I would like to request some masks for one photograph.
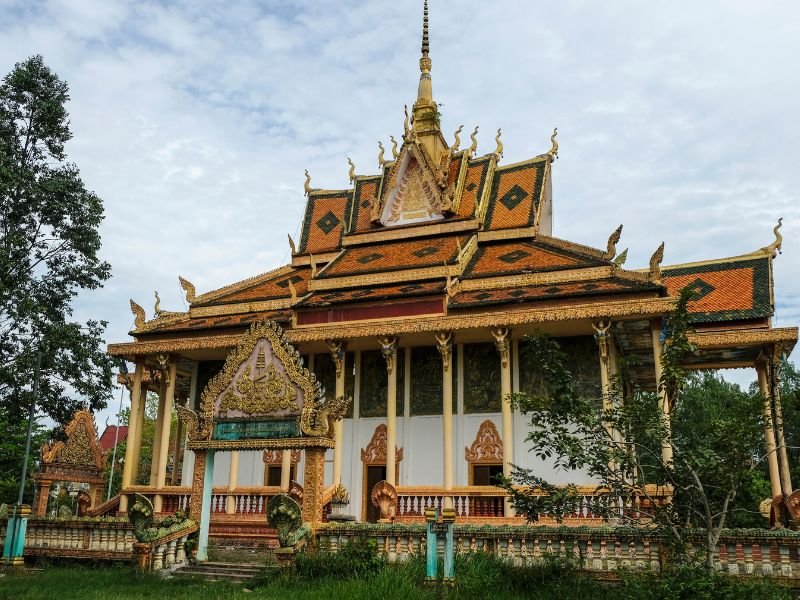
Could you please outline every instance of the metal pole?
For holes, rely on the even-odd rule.
[[[115,430],[115,435],[109,479],[106,502],[110,499],[115,468],[120,424],[121,413],[124,400],[124,396],[125,386],[123,385],[121,389],[119,409],[117,417],[117,424]]]
[[[11,533],[11,544],[10,549],[14,550],[19,528],[19,521],[16,517],[19,506],[22,504],[23,500],[31,442],[33,421],[38,394],[42,355],[40,348],[37,351],[33,385],[33,394],[29,409],[29,419],[26,440],[26,445],[17,503],[14,508],[13,517],[14,526]],[[6,560],[7,564],[11,559],[10,555]]]

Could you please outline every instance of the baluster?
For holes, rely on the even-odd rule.
[[[184,545],[187,539],[187,536],[183,536],[178,540],[176,549],[175,562],[180,565],[184,564],[186,562],[186,558],[185,549]]]
[[[784,577],[792,577],[792,567],[790,559],[790,547],[783,545],[779,546],[781,575]]]
[[[153,570],[162,570],[164,566],[164,561],[163,561],[165,550],[165,546],[161,545],[154,548],[153,553],[154,558],[153,565]]]
[[[753,563],[753,545],[749,543],[745,544],[740,545],[742,552],[743,563],[744,573],[747,575],[752,575],[754,570]]]
[[[165,567],[170,567],[175,563],[176,553],[176,540],[173,540],[168,543],[167,548],[165,559]]]

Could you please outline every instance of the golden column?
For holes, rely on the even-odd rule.
[[[177,375],[177,361],[174,357],[168,360],[166,374],[167,379],[164,397],[163,413],[161,420],[160,440],[158,446],[158,465],[155,484],[157,489],[160,490],[164,488],[166,484],[166,477],[172,416]],[[162,494],[156,494],[154,501],[154,512],[161,512],[163,500]]]
[[[289,492],[291,481],[291,450],[282,449],[281,482],[281,492],[285,494]],[[324,466],[324,459],[323,461],[323,468]]]
[[[663,346],[660,338],[661,332],[661,322],[655,320],[651,322],[651,334],[654,356],[655,377],[659,400],[659,406],[661,410],[665,431],[666,438],[662,443],[662,462],[666,465],[672,464],[673,460],[673,451],[671,443],[671,419],[669,401],[666,394],[666,390],[662,388],[661,381],[663,370],[662,354]]]
[[[397,376],[396,368],[398,339],[394,337],[383,337],[378,340],[381,346],[381,350],[386,361],[388,381],[387,386],[387,424],[386,479],[393,486],[397,485],[396,462],[396,410]]]
[[[777,345],[772,351],[771,361],[769,366],[771,394],[774,413],[775,435],[777,444],[782,490],[784,496],[788,498],[793,492],[787,448],[784,434],[780,391],[781,349]]]
[[[139,457],[136,448],[135,440],[137,436],[137,415],[142,412],[143,408],[142,390],[142,379],[144,368],[144,360],[137,356],[135,367],[134,377],[131,392],[131,409],[129,415],[129,423],[124,466],[122,475],[121,490],[124,492],[131,486]],[[127,512],[128,502],[128,498],[123,494],[120,499],[120,504],[119,508],[120,512]]]
[[[768,470],[770,479],[773,508],[779,507],[782,513],[782,489],[778,455],[776,443],[772,406],[772,400],[769,387],[766,361],[761,355],[756,363],[759,388],[763,399],[765,445],[766,445]],[[775,526],[781,526],[781,519],[776,517]],[[775,516],[780,517],[780,512]]]
[[[330,340],[326,342],[329,347],[336,371],[335,395],[336,399],[345,395],[346,357],[346,343],[340,340]],[[335,443],[333,465],[333,485],[341,484],[343,441],[343,419],[339,419],[334,424],[334,437]]]
[[[239,450],[235,450],[230,453],[230,460],[228,486],[228,492],[226,500],[226,514],[235,514],[236,510],[235,496],[233,493],[238,484],[239,456]]]
[[[453,463],[452,402],[453,398],[452,387],[452,349],[454,336],[452,332],[441,332],[435,334],[438,349],[442,357],[443,377],[443,485],[445,491],[444,508],[453,508],[453,497],[448,494],[453,488]]]
[[[513,416],[510,395],[512,390],[511,383],[510,338],[510,330],[506,328],[491,329],[500,358],[501,374],[501,401],[502,423],[503,465],[503,474],[507,477],[511,477],[511,466],[513,462]],[[513,517],[513,510],[510,503],[510,498],[506,497],[505,502],[505,515]]]

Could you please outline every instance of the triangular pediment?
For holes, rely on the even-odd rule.
[[[441,162],[446,168],[440,168],[432,164],[425,150],[416,144],[412,143],[404,146],[392,168],[378,204],[373,207],[372,221],[383,226],[392,226],[441,220],[451,215],[454,189],[447,184],[448,179],[449,155]]]

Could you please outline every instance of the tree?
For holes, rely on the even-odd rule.
[[[106,322],[90,320],[83,324],[72,320],[72,300],[83,290],[97,289],[110,277],[110,265],[99,257],[101,241],[98,229],[103,217],[102,199],[86,189],[76,165],[69,162],[64,148],[71,135],[65,103],[69,100],[68,85],[45,65],[41,55],[17,64],[0,85],[0,406],[7,412],[10,423],[24,423],[32,397],[32,377],[37,352],[42,352],[42,367],[37,408],[63,426],[78,406],[86,403],[91,410],[105,407],[111,388],[111,363],[102,346]]]
[[[689,291],[684,291],[668,321],[663,374],[658,386],[671,405],[672,432],[664,420],[657,394],[636,388],[627,377],[628,367],[623,363],[620,376],[610,389],[611,408],[603,411],[601,399],[582,397],[576,392],[568,358],[556,341],[541,335],[529,338],[523,351],[530,354],[544,378],[544,390],[538,395],[516,394],[512,397],[515,407],[530,417],[531,428],[527,439],[537,457],[553,460],[557,469],[568,471],[581,470],[597,482],[597,499],[592,512],[616,521],[636,526],[656,527],[678,549],[685,550],[688,541],[700,531],[705,537],[706,567],[713,572],[713,553],[741,492],[757,485],[764,456],[758,452],[764,442],[760,394],[748,394],[711,376],[688,376],[681,366],[682,359],[693,350],[687,336]],[[515,468],[512,478],[501,478],[501,484],[510,494],[515,508],[534,522],[544,513],[560,518],[574,512],[580,499],[574,486],[557,488],[527,469]],[[673,492],[672,501],[664,504],[652,491],[651,484],[668,484]],[[663,446],[672,446],[673,459],[663,459]]]

